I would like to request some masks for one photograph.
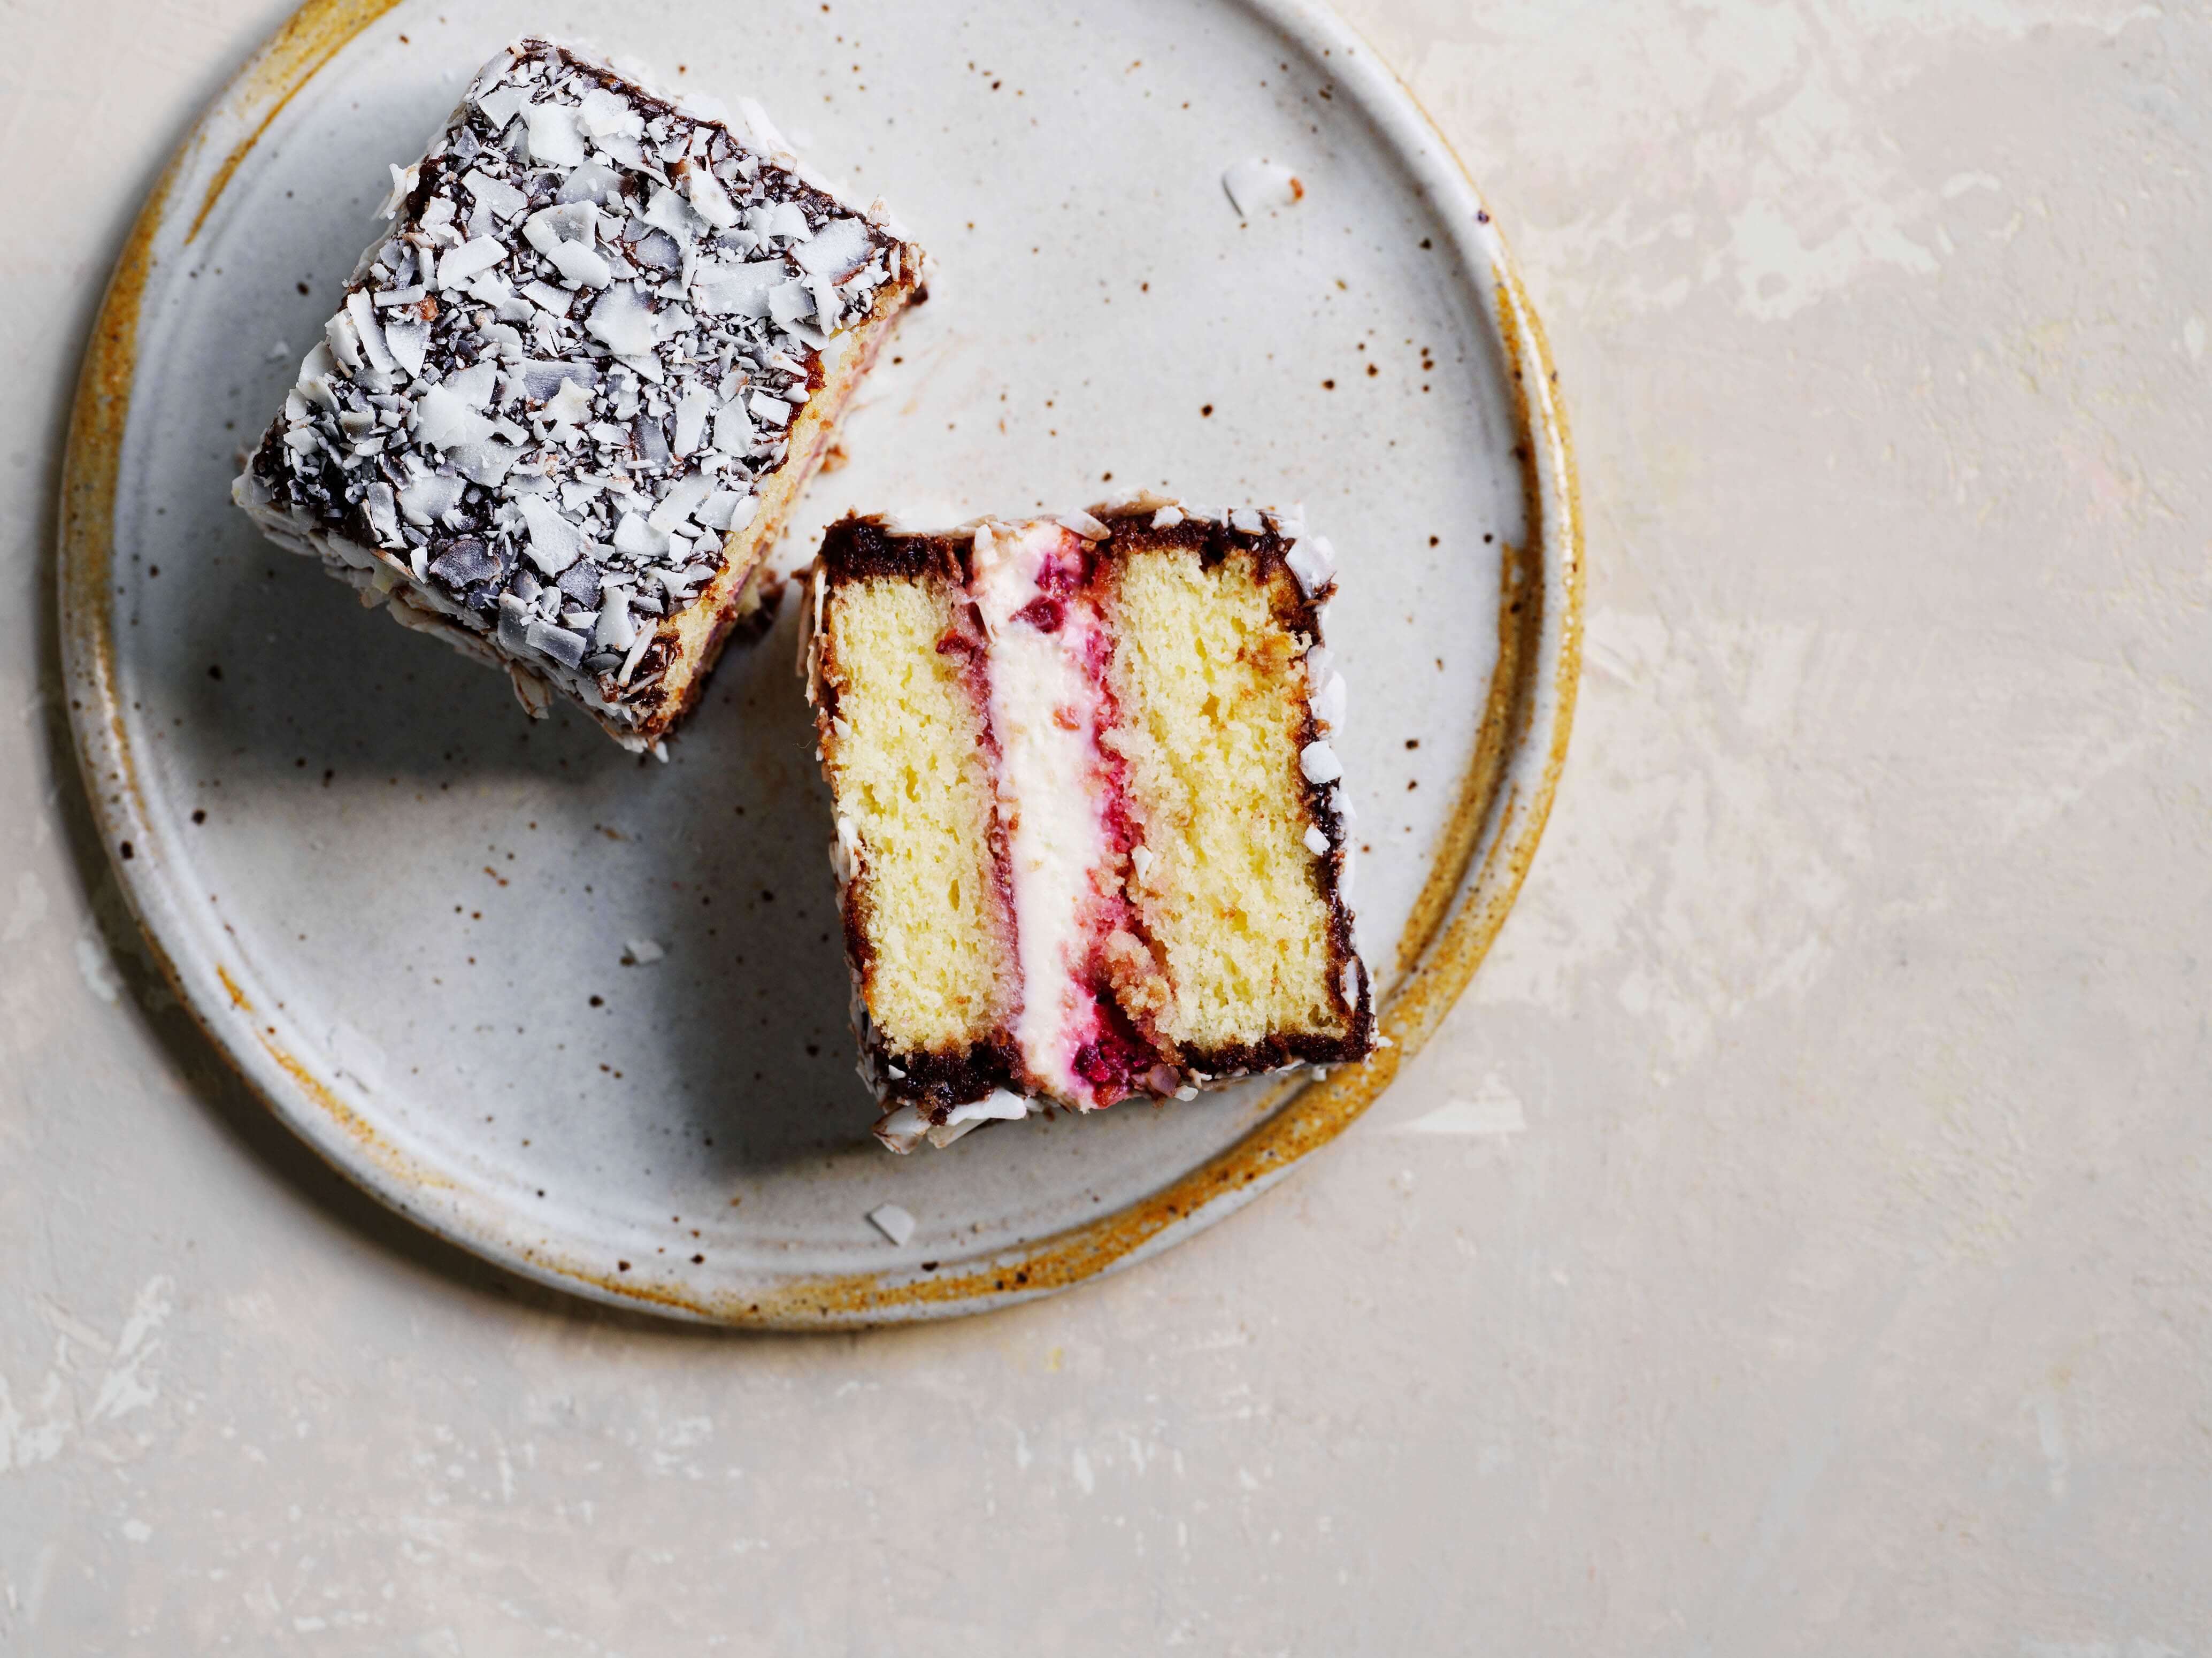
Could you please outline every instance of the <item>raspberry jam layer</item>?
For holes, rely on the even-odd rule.
[[[1036,1090],[1095,1109],[1135,1092],[1153,1060],[1106,990],[1101,955],[1107,938],[1127,925],[1128,906],[1121,884],[1132,838],[1119,761],[1098,740],[1115,715],[1103,674],[1110,644],[1088,579],[1091,556],[1081,537],[1054,522],[981,526],[975,534],[969,590],[983,621],[991,723],[999,753],[998,797],[1006,833],[1008,873],[1024,993],[1014,1037]]]

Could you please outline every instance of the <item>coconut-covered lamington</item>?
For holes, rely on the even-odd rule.
[[[697,700],[720,645],[771,597],[762,561],[896,313],[921,294],[921,252],[890,229],[880,203],[863,215],[807,179],[755,106],[738,127],[664,98],[567,46],[526,38],[487,64],[422,161],[394,173],[389,231],[368,249],[298,380],[233,489],[236,501],[278,544],[313,556],[397,618],[507,671],[526,709],[541,715],[556,688],[576,700],[627,747],[653,747]]]
[[[884,1108],[876,1133],[896,1151],[952,1140],[982,1120],[1019,1117],[1047,1102],[1091,1111],[1134,1096],[1183,1097],[1236,1075],[1360,1060],[1375,1045],[1370,983],[1353,944],[1347,802],[1331,736],[1344,715],[1345,683],[1322,641],[1322,609],[1334,590],[1334,554],[1293,513],[1216,512],[1146,496],[1051,520],[983,522],[945,534],[906,533],[872,518],[835,524],[810,574],[805,665],[836,817],[833,846],[866,1077]]]

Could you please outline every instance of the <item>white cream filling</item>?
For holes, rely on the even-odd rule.
[[[992,720],[1000,750],[999,795],[1008,820],[1012,892],[1024,987],[1023,1006],[1013,1033],[1027,1068],[1055,1093],[1085,1102],[1092,1089],[1073,1069],[1074,1056],[1093,1033],[1097,1015],[1092,993],[1081,975],[1091,947],[1086,920],[1095,902],[1091,872],[1107,865],[1109,841],[1100,800],[1089,783],[1096,762],[1099,694],[1084,665],[1085,649],[1094,622],[1085,607],[1068,602],[1061,627],[1049,634],[1016,616],[1045,594],[1037,580],[1048,560],[1079,550],[1079,537],[1057,524],[1042,522],[1012,529],[980,528],[976,533],[971,588],[987,632]]]

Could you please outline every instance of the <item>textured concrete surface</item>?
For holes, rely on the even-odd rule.
[[[1491,191],[1548,319],[1577,434],[1590,535],[1589,671],[1559,809],[1516,915],[1446,1031],[1369,1120],[1254,1211],[1147,1267],[1038,1307],[948,1327],[862,1338],[738,1339],[663,1328],[522,1289],[413,1235],[321,1170],[240,1094],[151,976],[86,828],[53,686],[52,507],[67,394],[100,278],[167,146],[284,8],[268,0],[0,8],[0,82],[18,228],[0,248],[0,1649],[32,1653],[1222,1652],[1987,1653],[2126,1658],[2212,1650],[2212,1094],[2204,945],[2212,926],[2206,699],[2212,691],[2212,502],[2206,498],[2211,41],[2201,11],[2049,0],[1353,5]]]

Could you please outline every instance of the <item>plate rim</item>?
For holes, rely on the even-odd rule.
[[[1398,949],[1400,976],[1377,1021],[1390,1046],[1316,1083],[1282,1085],[1257,1122],[1228,1146],[1145,1197],[1060,1231],[945,1269],[761,1277],[758,1289],[711,1296],[650,1279],[623,1278],[479,1226],[432,1195],[447,1184],[385,1140],[327,1079],[265,1031],[245,989],[219,960],[173,957],[163,922],[192,942],[148,810],[116,682],[111,575],[121,449],[127,433],[140,320],[161,233],[206,180],[180,248],[194,240],[240,164],[289,101],[340,51],[402,0],[305,0],[201,112],[151,186],[114,264],[87,346],[68,425],[55,547],[62,670],[73,743],[90,809],[118,886],[160,971],[191,1019],[265,1108],[348,1180],[417,1225],[508,1272],[605,1303],[694,1321],[769,1328],[848,1328],[972,1314],[1043,1297],[1146,1259],[1237,1212],[1352,1124],[1421,1048],[1471,980],[1510,912],[1542,836],[1565,757],[1579,683],[1584,583],[1583,529],[1571,443],[1547,338],[1510,251],[1470,173],[1407,85],[1373,48],[1320,0],[1231,0],[1339,70],[1365,116],[1454,230],[1458,261],[1472,280],[1486,261],[1494,286],[1487,314],[1511,379],[1528,544],[1502,544],[1502,580],[1520,603],[1499,605],[1499,658],[1455,808]]]

